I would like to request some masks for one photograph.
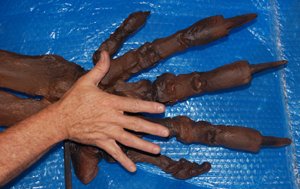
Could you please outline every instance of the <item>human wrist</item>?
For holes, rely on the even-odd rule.
[[[45,108],[42,112],[41,111],[43,118],[48,120],[46,122],[50,123],[49,127],[50,127],[53,134],[53,135],[58,142],[65,140],[69,138],[68,133],[66,127],[67,126],[65,116],[66,115],[62,114],[62,108],[59,102],[49,105],[46,109]]]

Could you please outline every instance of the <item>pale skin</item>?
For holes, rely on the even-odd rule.
[[[135,164],[125,155],[116,142],[123,143],[121,144],[155,154],[160,152],[159,146],[137,137],[123,129],[141,132],[164,137],[169,135],[168,129],[160,125],[149,122],[136,117],[125,116],[123,112],[130,112],[135,113],[139,112],[156,113],[162,113],[165,109],[164,105],[158,103],[139,100],[109,94],[101,90],[97,86],[108,70],[110,65],[110,60],[107,52],[102,52],[100,62],[89,72],[78,80],[68,92],[57,102],[53,104],[36,114],[0,133],[0,187],[3,186],[22,172],[35,162],[52,147],[58,143],[66,139],[85,144],[93,145],[103,149],[108,153],[130,172],[134,172],[136,168]]]

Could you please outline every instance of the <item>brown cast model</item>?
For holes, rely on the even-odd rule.
[[[256,18],[256,14],[248,14],[227,19],[222,16],[209,17],[197,22],[191,26],[168,37],[158,39],[150,43],[146,43],[137,49],[132,50],[120,57],[112,60],[110,70],[98,87],[108,92],[124,96],[160,102],[166,104],[171,104],[195,95],[236,87],[250,83],[253,74],[266,69],[284,65],[287,61],[281,61],[262,64],[251,65],[246,61],[241,61],[226,65],[207,72],[195,72],[188,74],[174,75],[170,73],[166,73],[159,77],[153,83],[147,80],[143,80],[135,83],[124,82],[133,75],[145,69],[154,65],[161,60],[175,53],[196,45],[203,45],[227,35],[231,29],[242,25]],[[60,99],[65,92],[70,88],[79,77],[86,73],[81,67],[56,55],[28,56],[0,50],[0,87],[22,92],[34,96],[42,96],[43,100],[24,99],[0,90],[0,125],[12,125],[35,113]],[[195,122],[184,116],[172,118],[152,119],[144,119],[159,123],[169,128],[171,132],[170,137],[175,137],[180,141],[186,143],[198,143],[207,145],[218,146],[257,153],[263,146],[279,147],[291,144],[291,140],[287,138],[282,138],[263,136],[257,131],[249,128],[234,126],[216,126],[204,121]],[[179,179],[186,179],[210,171],[210,163],[205,162],[200,165],[183,159],[176,161],[162,155],[152,155],[122,146],[125,153],[135,162],[144,162],[154,164],[166,172]],[[115,161],[101,149],[75,143],[71,143],[69,148],[73,165],[77,177],[84,183],[88,183],[98,174],[98,162],[103,158],[111,161]],[[122,24],[99,48],[93,55],[94,64],[100,59],[100,50],[107,50],[111,56],[117,51],[128,36],[138,30],[145,22],[149,12],[137,12],[130,15]]]

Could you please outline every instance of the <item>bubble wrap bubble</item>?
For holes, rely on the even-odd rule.
[[[99,166],[101,167],[98,176],[88,185],[82,185],[73,174],[73,188],[109,188],[113,189],[142,188],[250,188],[299,188],[300,139],[299,118],[300,108],[300,76],[299,72],[300,60],[300,29],[299,25],[300,15],[299,11],[300,3],[296,0],[285,1],[251,0],[247,1],[239,0],[234,1],[198,0],[173,0],[145,1],[141,0],[123,1],[112,0],[108,1],[76,0],[64,1],[56,0],[37,2],[32,0],[26,1],[17,1],[1,0],[0,5],[0,48],[7,50],[29,55],[46,54],[58,54],[70,61],[76,62],[87,69],[92,68],[91,57],[94,51],[125,18],[132,12],[140,10],[148,10],[152,12],[145,26],[136,34],[127,40],[116,56],[120,56],[130,49],[138,47],[145,42],[169,35],[192,24],[200,19],[213,15],[221,14],[227,17],[253,12],[258,14],[258,18],[253,22],[232,32],[229,36],[205,46],[192,48],[182,53],[177,54],[163,61],[152,69],[135,77],[130,80],[135,81],[145,78],[153,80],[159,75],[165,72],[170,72],[178,74],[196,71],[207,71],[231,62],[244,59],[256,63],[285,59],[290,62],[285,69],[269,71],[256,75],[251,84],[247,86],[221,92],[194,97],[167,108],[166,116],[186,115],[195,120],[206,120],[215,124],[242,125],[260,130],[264,135],[284,136],[293,138],[293,143],[290,147],[275,149],[263,149],[257,154],[252,154],[215,147],[209,147],[201,145],[184,145],[173,139],[164,141],[147,138],[161,145],[163,154],[175,159],[183,158],[200,163],[206,161],[211,162],[212,168],[209,173],[184,181],[177,180],[152,165],[144,164],[139,164],[137,172],[133,174],[126,171],[117,164],[110,164],[102,161]],[[4,188],[22,189],[27,188],[64,188],[63,161],[63,150],[61,144],[52,150],[36,164]]]

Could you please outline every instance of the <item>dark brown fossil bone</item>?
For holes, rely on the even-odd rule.
[[[171,36],[154,40],[152,43],[146,43],[142,46],[137,49],[129,51],[122,56],[116,59],[112,60],[111,64],[111,68],[108,73],[101,82],[101,85],[105,88],[111,87],[119,80],[123,81],[127,79],[131,76],[141,71],[154,65],[159,61],[170,56],[171,55],[197,45],[203,45],[218,39],[227,35],[231,29],[242,25],[256,18],[257,14],[248,14],[244,15],[238,16],[226,19],[222,16],[214,16],[206,18],[197,22],[191,26],[172,35]]]
[[[167,173],[172,174],[175,178],[182,179],[186,179],[208,172],[210,169],[210,163],[206,162],[200,165],[199,164],[190,162],[184,159],[181,159],[178,161],[173,160],[165,156],[161,155],[154,155],[143,153],[139,151],[135,151],[132,149],[128,149],[123,146],[123,149],[134,162],[144,162],[156,165],[157,166]],[[74,170],[77,176],[85,185],[94,179],[97,174],[99,169],[98,166],[99,161],[103,158],[111,162],[115,161],[107,153],[102,150],[92,146],[88,146],[75,143],[70,143],[70,152]],[[0,112],[6,112],[7,115],[0,114],[0,118],[3,119],[2,125],[6,125],[10,124],[12,125],[18,121],[20,121],[19,117],[14,116],[13,112],[17,111],[19,112],[23,112],[23,117],[25,118],[48,106],[51,102],[44,103],[43,100],[39,101],[30,99],[22,99],[14,96],[5,92],[0,92],[0,102],[8,102],[7,106],[0,106]],[[66,175],[70,174],[67,170]],[[26,103],[17,103],[23,101]],[[69,182],[66,186],[70,186]],[[12,106],[16,104],[19,106]],[[10,102],[13,101],[13,104]],[[65,158],[66,160],[69,158]]]
[[[255,130],[255,129],[238,126],[234,126],[214,125],[208,122],[202,121],[196,122],[185,116],[178,116],[173,118],[169,118],[153,119],[147,118],[147,120],[158,123],[167,127],[170,131],[170,137],[176,137],[177,140],[187,144],[198,143],[207,145],[212,146],[221,146],[227,148],[246,151],[251,152],[257,152],[263,147],[280,147],[292,144],[290,138],[283,138],[268,136],[262,136],[259,131]]]
[[[32,56],[22,55],[11,52],[0,50],[0,87],[7,88],[18,91],[35,96],[37,95],[42,96],[46,99],[51,102],[55,102],[74,84],[77,79],[86,72],[78,65],[74,63],[69,62],[63,58],[57,55],[52,55]]]
[[[284,60],[281,61],[251,65],[246,61],[240,61],[225,65],[208,72],[195,72],[188,74],[175,75],[170,73],[166,73],[160,76],[152,83],[148,80],[144,80],[134,83],[119,82],[109,89],[109,92],[120,95],[152,101],[155,101],[167,104],[171,104],[189,97],[207,92],[212,92],[224,89],[228,89],[247,84],[251,82],[253,74],[264,70],[280,66],[285,64],[288,62]]]
[[[24,99],[8,93],[3,91],[0,91],[0,125],[3,126],[10,126],[34,114],[51,104],[50,102],[44,99],[42,100]]]
[[[0,87],[4,87],[23,92],[27,94],[45,96],[44,100],[49,103],[58,100],[85,71],[79,66],[71,63],[56,55],[34,56],[29,56],[19,55],[5,51],[0,51]],[[136,50],[132,50],[121,57],[112,61],[112,66],[110,72],[104,82],[104,90],[108,86],[113,86],[114,81],[118,81],[127,79],[132,75],[148,67],[153,65],[160,60],[185,49],[192,46],[205,44],[228,34],[229,30],[248,22],[257,16],[253,14],[249,14],[228,19],[225,19],[221,16],[216,16],[205,19],[184,30],[178,32],[172,36],[156,40],[152,43],[147,43]],[[171,160],[164,156],[154,157],[143,154],[137,154],[137,151],[128,150],[127,153],[134,161],[140,161],[158,164],[156,157],[161,159],[163,168],[179,178],[185,178],[205,172],[210,168],[205,162],[203,166],[197,166],[192,163],[181,160],[178,162]],[[97,166],[99,159],[105,157],[104,153],[93,147],[82,146],[80,149],[72,149],[72,157],[76,172],[80,179],[88,182],[97,174],[98,170]],[[123,33],[121,29],[110,36],[112,37],[99,47],[108,50],[110,55],[114,54],[126,37],[139,28],[145,21],[148,13],[143,13],[142,18],[134,21],[134,17],[126,19],[129,25],[134,26]],[[42,101],[34,101],[26,98],[17,110],[28,110],[30,104],[37,106],[36,110],[46,106]],[[151,100],[157,100],[157,92],[150,87],[147,92],[139,95],[141,99],[154,98]],[[188,92],[182,96],[176,97],[166,101],[174,102],[178,100],[195,94]],[[190,79],[190,75],[177,80],[184,83]],[[268,144],[274,142],[274,139],[271,137],[263,143]],[[11,123],[18,117],[7,115]],[[168,78],[167,76],[161,76],[162,83],[165,83]],[[182,164],[187,167],[178,172],[178,168],[182,169]],[[119,92],[125,89],[113,88]],[[25,111],[23,115],[30,114],[30,111]],[[23,71],[20,75],[16,70]],[[95,54],[95,60],[100,57]],[[219,85],[216,89],[223,89]],[[71,147],[77,146],[73,143]],[[129,96],[129,93],[122,95]],[[0,107],[6,110],[5,106]],[[221,78],[215,76],[211,78]],[[228,145],[233,145],[229,141]],[[146,80],[141,82],[148,83]],[[167,164],[174,166],[165,166]],[[126,28],[126,23],[123,28]]]
[[[42,67],[48,63],[43,56],[32,56],[18,55],[14,53],[10,53],[5,51],[0,51],[0,59],[3,58],[0,64],[1,71],[0,74],[0,87],[5,87],[35,95],[44,95],[47,97],[41,101],[36,101],[29,99],[17,99],[24,104],[19,106],[19,112],[28,113],[33,110],[37,111],[50,103],[47,99],[54,101],[63,95],[76,80],[80,76],[86,72],[75,64],[65,60],[60,62],[56,60],[62,57],[47,55],[53,58],[45,58],[51,62],[47,69]],[[240,62],[224,66],[210,72],[199,74],[195,73],[176,76],[169,74],[161,76],[153,85],[148,81],[140,81],[139,83],[147,83],[142,88],[146,86],[146,92],[141,92],[137,88],[121,87],[119,83],[114,86],[116,94],[121,94],[120,91],[125,91],[121,95],[150,100],[157,100],[166,103],[176,101],[201,92],[194,89],[197,85],[195,78],[199,78],[199,75],[205,76],[208,82],[204,82],[208,88],[203,88],[207,91],[211,91],[221,89],[228,87],[232,87],[249,82],[251,78],[251,74],[264,68],[266,68],[280,65],[286,62],[283,61],[274,63],[253,66],[249,66],[247,62]],[[89,182],[95,177],[98,170],[97,165],[99,161],[93,153],[99,153],[97,149],[93,147],[89,147],[89,149],[85,150],[86,147],[82,147],[83,149],[72,155],[73,165],[75,162],[75,171],[79,179],[85,183]],[[160,89],[160,94],[167,93],[162,97],[167,97],[169,90],[173,90],[181,85],[185,86],[187,90],[180,90],[180,93],[172,92],[171,98],[163,100],[157,93]],[[50,82],[52,78],[50,74],[57,75],[61,74],[56,69],[64,68],[64,72],[66,72],[68,77],[61,77],[55,80],[53,84]],[[2,119],[3,123],[8,122],[11,124],[15,114],[8,114]],[[36,72],[43,73],[38,75],[37,79],[31,80]],[[4,109],[2,112],[7,112],[8,104],[0,107]],[[58,89],[50,94],[45,94],[53,88]],[[16,70],[26,70],[24,77],[20,77],[23,73]],[[24,85],[30,85],[27,90],[23,89]],[[155,85],[163,87],[155,89]],[[18,68],[11,74],[14,67]],[[13,96],[9,96],[11,99],[18,98]],[[177,82],[171,82],[170,77]],[[42,84],[36,85],[41,80]],[[42,78],[46,73],[46,79]],[[68,67],[71,67],[70,72],[68,71]],[[8,101],[3,99],[3,102],[10,102]],[[219,144],[225,146],[226,140],[223,144]],[[217,83],[222,80],[221,84]],[[5,55],[4,59],[1,55]],[[41,68],[41,72],[37,71]],[[59,83],[67,83],[62,85]],[[135,84],[127,84],[129,86]],[[27,106],[31,103],[31,107]],[[54,85],[59,84],[59,87]]]
[[[196,122],[184,116],[178,116],[173,118],[163,118],[159,119],[147,118],[146,119],[160,124],[166,126],[170,131],[170,137],[176,137],[179,141],[190,144],[193,143],[198,143],[213,146],[222,146],[228,148],[252,152],[258,152],[261,147],[279,147],[291,144],[291,139],[267,136],[263,136],[257,131],[250,128],[234,126],[213,125],[204,121],[200,121]],[[172,174],[175,178],[184,179],[207,172],[210,168],[210,164],[206,162],[200,165],[183,160],[175,161],[165,156],[160,155],[160,156],[151,155],[137,151],[129,150],[123,147],[123,148],[131,159],[135,162],[145,162],[153,164],[159,167],[168,173]],[[89,183],[98,174],[98,163],[103,158],[112,161],[112,158],[102,150],[95,147],[71,143],[71,154],[73,166],[77,177],[85,184]],[[33,109],[37,109],[44,105],[30,99],[17,99],[27,101],[27,103],[21,103],[18,108],[28,113],[26,110]],[[5,109],[6,106],[0,106],[0,110],[6,111],[8,115],[14,115],[10,113],[14,110],[12,109]],[[6,95],[1,98],[1,102],[9,102],[6,97],[11,98],[11,95]]]
[[[181,179],[188,179],[198,175],[203,174],[207,172],[211,169],[211,165],[209,162],[205,162],[201,164],[195,163],[196,162],[191,162],[183,158],[178,161],[173,160],[170,158],[166,156],[162,155],[151,155],[146,153],[142,153],[135,150],[128,150],[126,153],[129,158],[134,162],[143,162],[152,164],[157,166],[163,170],[165,172],[171,174],[174,178]]]
[[[99,162],[103,156],[101,152],[103,151],[95,147],[83,145],[76,143],[71,143],[70,145],[70,149],[73,168],[76,175],[82,183],[87,184],[93,180],[96,176],[99,170],[98,165]]]
[[[211,123],[203,121],[196,122],[185,116],[178,116],[173,118],[162,118],[160,119],[146,118],[147,120],[158,123],[167,127],[170,131],[170,137],[174,137],[181,142],[189,144],[194,143],[198,143],[213,146],[221,146],[227,148],[257,153],[262,147],[282,147],[291,144],[291,140],[288,138],[283,138],[268,136],[262,136],[257,130],[249,128],[237,126],[211,125]],[[164,171],[179,179],[187,179],[192,177],[209,171],[210,165],[207,161],[200,165],[182,159],[178,162],[162,155],[156,156],[130,149],[123,148],[130,159],[136,162],[144,162],[153,164],[159,167]],[[97,164],[103,157],[113,163],[113,159],[102,150],[92,147],[81,147],[81,154],[78,149],[74,154],[75,158],[72,158],[73,162],[76,166],[75,171],[78,177],[84,183],[89,183],[96,175],[98,171]],[[80,149],[80,145],[75,147]]]
[[[109,54],[111,56],[116,53],[116,52],[120,47],[123,43],[126,38],[130,35],[137,31],[139,28],[143,26],[146,20],[150,13],[151,12],[147,11],[145,12],[135,12],[129,15],[115,31],[115,32],[111,34],[109,38],[103,42],[93,55],[93,63],[96,64],[100,59],[100,55],[103,50],[107,51]]]
[[[223,66],[208,72],[196,72],[188,74],[183,74],[176,76],[170,73],[166,73],[158,77],[154,83],[144,80],[134,83],[127,83],[120,81],[106,91],[112,93],[125,96],[169,104],[185,99],[194,95],[226,89],[247,84],[251,81],[253,74],[266,69],[280,66],[287,63],[287,61],[280,61],[261,64],[249,65],[247,61],[239,61],[234,63]],[[74,63],[67,61],[61,57],[56,55],[34,56],[27,56],[0,50],[0,87],[10,88],[17,91],[21,91],[31,95],[40,95],[49,101],[53,102],[59,99],[72,85],[80,76],[86,73],[81,67]],[[14,69],[21,72],[14,71]]]
[[[26,93],[32,95],[40,95],[52,102],[58,100],[85,71],[79,66],[66,60],[59,56],[55,55],[31,56],[27,56],[1,50],[0,53],[0,87],[8,88]],[[136,73],[147,67],[152,65],[163,58],[192,46],[206,44],[211,41],[215,40],[228,34],[231,29],[239,26],[252,20],[257,16],[254,14],[249,14],[226,19],[221,16],[215,16],[207,18],[198,22],[186,29],[178,32],[168,37],[155,40],[153,43],[147,43],[138,49],[129,52],[119,58],[112,61],[110,70],[102,82],[108,81],[113,84],[115,80],[110,77],[120,76],[126,80],[131,74],[127,73]],[[129,18],[125,20],[120,29],[115,32],[100,48],[112,49],[110,53],[114,53],[120,44],[126,37],[137,29],[145,22],[148,12],[133,13]],[[22,70],[22,74],[15,73],[15,70]],[[123,28],[127,28],[127,32],[121,33]],[[160,54],[158,59],[154,58],[156,53]],[[114,38],[118,38],[114,43]],[[125,77],[121,75],[128,75]],[[30,84],[35,83],[35,85]]]
[[[209,171],[211,167],[211,165],[208,161],[201,164],[198,164],[194,162],[191,162],[185,159],[181,159],[178,161],[173,160],[167,156],[161,155],[156,155],[150,154],[132,149],[129,149],[123,146],[123,150],[132,161],[136,163],[143,162],[152,164],[160,168],[165,172],[172,175],[174,178],[181,179],[188,179],[198,175],[203,174]],[[89,183],[98,173],[98,164],[102,158],[112,163],[116,161],[104,151],[90,146],[86,146],[78,144],[76,146],[73,142],[71,149],[72,158],[73,166],[78,178],[85,184]]]

